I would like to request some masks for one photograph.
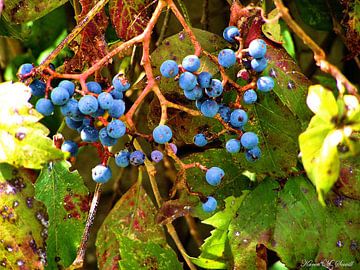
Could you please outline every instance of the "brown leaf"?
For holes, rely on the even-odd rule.
[[[108,25],[108,19],[104,10],[101,10],[87,25],[83,30],[81,34],[80,44],[74,42],[70,45],[75,52],[74,57],[70,60],[65,62],[65,72],[69,73],[73,72],[77,72],[83,70],[87,66],[91,66],[93,65],[107,54],[108,50],[107,44],[105,40],[105,32]],[[80,0],[82,8],[82,12],[79,16],[79,21],[82,20],[95,4],[96,0]]]
[[[123,39],[128,40],[142,33],[146,26],[149,19],[149,13],[148,4],[152,2],[148,0],[111,0],[109,3],[109,8],[111,21],[115,28],[118,37]]]

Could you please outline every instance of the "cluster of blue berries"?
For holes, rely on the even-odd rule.
[[[247,112],[241,108],[230,108],[228,105],[221,103],[224,90],[223,83],[219,79],[215,79],[209,72],[203,71],[199,71],[201,64],[200,59],[195,55],[187,55],[179,66],[174,60],[167,60],[162,63],[160,70],[163,77],[178,79],[179,86],[183,91],[184,96],[190,100],[194,100],[197,107],[205,117],[214,117],[218,114],[223,120],[233,128],[243,132],[240,138],[231,139],[227,141],[225,147],[228,152],[233,154],[241,151],[245,151],[245,158],[250,162],[254,162],[261,157],[261,151],[258,146],[259,140],[258,136],[253,132],[245,132],[244,128],[247,123],[249,118]],[[255,39],[249,45],[246,51],[251,58],[250,66],[257,79],[256,84],[257,88],[245,91],[243,95],[243,103],[247,105],[255,103],[258,100],[257,91],[264,92],[270,92],[274,87],[275,83],[272,77],[266,76],[259,76],[257,75],[266,69],[268,62],[265,56],[267,48],[265,41],[261,39]],[[220,51],[217,58],[220,65],[226,69],[232,67],[240,60],[232,49],[227,48]],[[221,168],[213,167],[206,172],[206,181],[211,185],[218,185],[224,176],[224,172]],[[233,26],[229,26],[224,30],[223,35],[224,39],[231,43],[236,43],[240,33],[237,27]],[[211,137],[204,133],[199,133],[194,136],[194,144],[199,147],[203,147],[207,145]],[[216,209],[216,201],[213,197],[209,196],[207,202],[203,203],[203,207],[204,211],[210,212]]]
[[[62,80],[56,87],[52,89],[48,97],[46,97],[46,83],[39,79],[34,79],[29,86],[31,90],[32,95],[39,98],[35,106],[36,110],[46,116],[50,116],[54,111],[54,106],[60,106],[60,110],[64,117],[66,125],[71,129],[75,130],[80,133],[81,141],[87,143],[100,144],[104,147],[114,146],[120,138],[124,136],[127,131],[125,123],[119,119],[125,112],[124,92],[130,88],[130,83],[122,75],[118,74],[112,80],[112,87],[110,91],[103,89],[99,83],[92,81],[86,83],[88,93],[84,95],[77,93],[75,84],[71,81],[67,80]],[[115,161],[116,165],[123,168],[130,165],[137,166],[144,164],[146,156],[143,152],[138,150],[130,152],[129,149],[124,149],[115,154]],[[112,175],[111,169],[102,163],[92,169],[92,176],[93,180],[99,183],[105,183],[111,179]],[[159,144],[163,144],[169,142],[172,137],[172,131],[167,125],[160,125],[154,129],[153,134],[154,141]],[[71,157],[77,156],[79,145],[75,142],[71,140],[65,140],[61,147],[62,151],[69,153]],[[33,71],[33,65],[28,63],[20,66],[18,73],[19,78],[24,78]],[[163,158],[163,153],[158,150],[151,151],[151,160],[155,162],[160,162]],[[109,116],[106,127],[96,124],[99,117],[103,116],[107,113]],[[177,149],[175,144],[169,143],[172,150],[176,155]]]

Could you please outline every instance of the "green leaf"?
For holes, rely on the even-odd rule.
[[[129,237],[121,236],[117,235],[117,239],[120,245],[120,253],[121,259],[119,263],[120,269],[126,270],[128,269],[151,270],[151,269],[166,270],[172,269],[177,270],[184,269],[178,261],[176,254],[169,248],[165,248],[158,244],[150,241],[145,243],[141,241],[128,238]]]
[[[23,169],[17,169],[5,163],[0,163],[0,212],[1,216],[0,223],[0,236],[1,240],[0,257],[0,265],[8,269],[18,269],[21,264],[28,269],[44,269],[46,261],[45,245],[46,233],[48,223],[47,221],[46,210],[42,204],[34,199],[34,190],[32,182],[34,182],[36,178],[34,171]]]
[[[283,43],[282,45],[290,56],[294,59],[296,59],[295,45],[290,31],[286,23],[282,20],[279,21],[281,28],[281,34],[283,39]]]
[[[237,198],[232,196],[225,199],[225,209],[216,213],[216,214],[207,219],[201,222],[210,225],[216,228],[211,232],[211,236],[206,239],[204,243],[200,248],[202,252],[198,258],[191,258],[192,261],[197,265],[206,269],[227,269],[229,261],[232,257],[229,249],[227,233],[228,233],[228,228],[231,221],[234,217],[237,210],[248,192],[244,191],[242,196]]]
[[[88,211],[90,207],[90,199],[88,190],[77,171],[73,172],[69,172],[69,164],[65,161],[58,161],[60,162],[51,163],[43,168],[35,186],[35,197],[46,205],[49,218],[49,222],[47,244],[47,260],[48,262],[47,269],[57,269],[59,265],[66,267],[72,263],[76,256],[77,250],[80,244],[83,231]]]
[[[338,114],[338,108],[336,100],[332,92],[328,90],[321,85],[313,85],[309,87],[309,90],[308,95],[306,101],[308,106],[312,111],[314,113],[325,120],[329,121]]]
[[[8,82],[0,85],[0,100],[6,100],[0,108],[0,162],[5,162],[17,167],[23,167],[35,169],[41,169],[44,164],[49,161],[63,158],[63,153],[58,149],[54,147],[51,139],[46,137],[49,132],[47,128],[38,122],[42,116],[36,110],[32,108],[28,101],[30,97],[30,89],[21,83],[14,83]]]
[[[234,269],[256,269],[256,261],[257,257],[256,252],[256,246],[259,244],[263,244],[268,247],[270,246],[271,236],[274,229],[274,222],[276,218],[275,208],[277,199],[277,189],[279,188],[279,184],[272,180],[267,179],[247,195],[240,207],[238,208],[236,216],[230,223],[228,236],[231,249],[234,259]]]
[[[329,31],[332,30],[333,25],[332,24],[332,19],[330,10],[328,8],[326,0],[296,0],[295,3],[301,18],[305,23],[317,30]]]
[[[2,12],[3,17],[4,15],[5,20],[13,24],[19,24],[31,21],[38,19],[43,16],[60,6],[67,2],[67,0],[52,1],[42,0],[6,0],[4,4],[6,8]]]
[[[288,268],[293,269],[308,262],[319,263],[327,263],[333,260],[344,263],[350,263],[352,268],[358,265],[360,254],[356,251],[360,238],[358,231],[360,202],[330,193],[326,208],[322,206],[317,199],[316,191],[309,181],[304,177],[296,177],[288,179],[282,190],[276,181],[268,180],[263,182],[248,195],[238,209],[235,217],[230,224],[229,241],[234,259],[234,269],[256,269],[257,257],[256,248],[258,244],[263,244],[268,249],[277,253],[281,260]]]
[[[279,20],[275,20],[270,23],[266,23],[262,25],[262,31],[263,33],[266,37],[274,42],[282,44],[281,43],[283,42],[283,38],[281,28],[281,24],[280,26]],[[278,9],[273,9],[268,15],[268,19],[272,19],[277,16],[279,12]]]
[[[147,246],[150,255],[152,250],[156,250],[157,257],[163,252],[174,252],[167,249],[165,235],[162,227],[155,222],[156,209],[151,200],[141,185],[135,184],[123,195],[110,212],[101,226],[97,235],[96,243],[98,258],[98,265],[100,269],[115,269],[123,259],[125,264],[128,262],[137,262],[138,246]],[[131,249],[127,249],[123,250],[123,241],[127,241],[132,245]],[[135,253],[129,251],[137,249]],[[137,269],[132,267],[123,269]],[[125,254],[127,257],[123,257]]]

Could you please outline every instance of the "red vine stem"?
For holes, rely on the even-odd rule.
[[[314,59],[317,65],[323,71],[331,75],[347,89],[348,93],[356,96],[360,101],[360,96],[359,96],[357,88],[344,76],[338,68],[327,61],[325,52],[310,38],[298,24],[294,21],[289,13],[289,11],[283,4],[282,0],[274,0],[274,3],[279,11],[283,19],[296,35],[303,40],[304,43],[313,51],[314,55]]]

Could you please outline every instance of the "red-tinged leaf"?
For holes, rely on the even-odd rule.
[[[146,26],[149,19],[149,13],[148,4],[152,2],[148,0],[111,0],[109,3],[109,8],[111,21],[115,28],[118,37],[123,39],[128,40],[142,33]]]
[[[101,10],[87,25],[81,32],[81,37],[79,43],[73,42],[70,46],[75,53],[74,57],[65,63],[65,72],[71,72],[80,71],[84,69],[85,67],[94,65],[98,60],[102,58],[107,54],[108,48],[107,44],[105,40],[105,32],[107,28],[108,24],[108,19],[104,10]],[[82,11],[79,16],[79,19],[82,20],[91,9],[97,1],[94,0],[79,0],[82,7]]]
[[[122,197],[108,215],[101,227],[98,233],[96,242],[98,262],[99,269],[119,269],[120,254],[119,252],[120,244],[118,240],[125,236],[134,239],[144,242],[150,241],[157,244],[165,245],[166,243],[164,232],[161,226],[155,223],[155,219],[156,209],[151,200],[142,187],[136,184],[135,184]]]
[[[48,223],[46,214],[46,210],[42,204],[34,199],[34,188],[32,183],[36,178],[34,171],[22,169],[17,169],[5,163],[1,163],[0,166],[0,269],[44,269],[46,261],[45,244],[45,240],[47,236],[47,227]]]

